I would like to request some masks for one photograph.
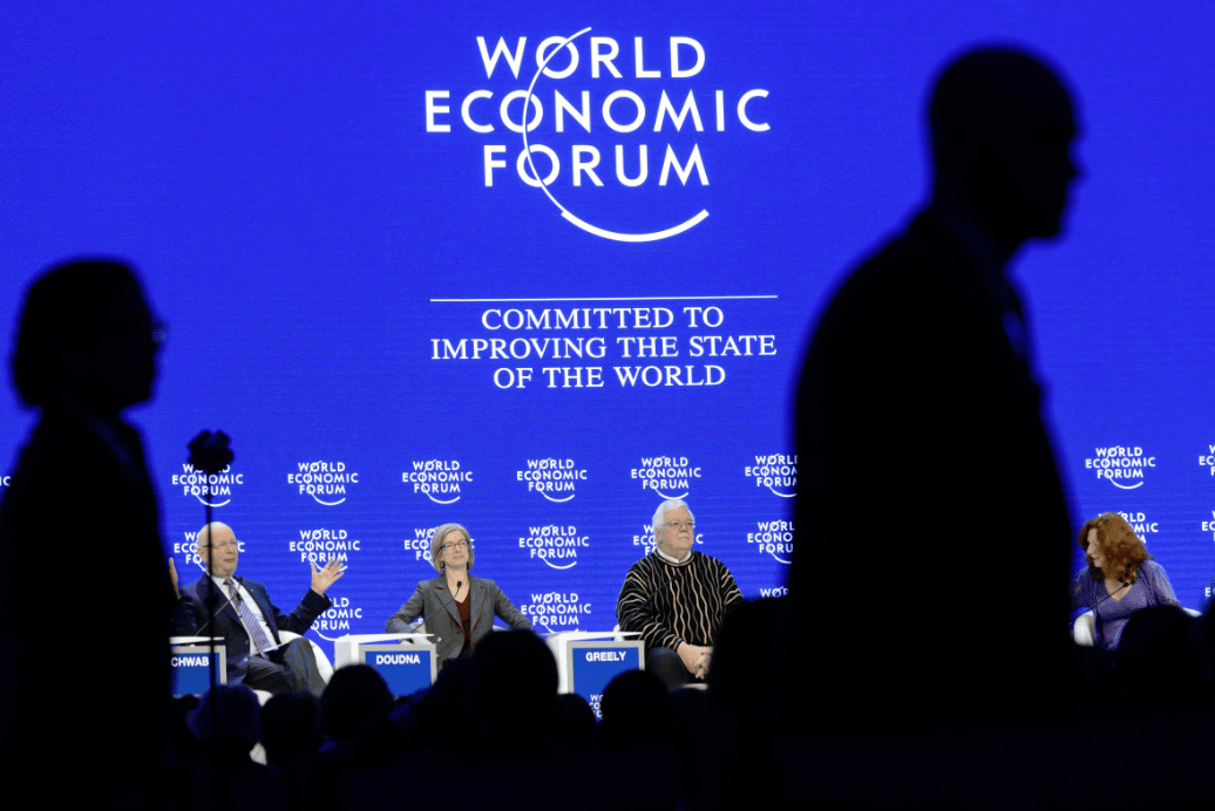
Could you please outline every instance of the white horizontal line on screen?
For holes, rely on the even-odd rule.
[[[544,298],[473,298],[461,299],[433,298],[428,301],[432,303],[510,303],[533,302],[565,302],[588,301],[645,301],[664,300],[668,301],[683,300],[729,300],[752,299],[778,299],[777,295],[713,295],[708,296],[644,296],[622,297],[566,297]]]

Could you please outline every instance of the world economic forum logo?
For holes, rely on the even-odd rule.
[[[351,553],[361,552],[361,540],[351,537],[346,529],[299,529],[299,540],[288,540],[288,552],[292,555],[298,555],[301,562],[311,562],[322,568],[330,559],[336,559],[345,564],[349,562]]]
[[[713,149],[727,139],[724,133],[763,133],[771,130],[764,108],[767,89],[726,90],[713,86],[714,76],[737,87],[739,79],[705,70],[710,61],[703,43],[690,36],[670,36],[657,48],[655,39],[635,36],[630,39],[594,35],[588,27],[569,35],[544,38],[534,50],[536,68],[533,74],[524,67],[528,36],[516,37],[513,49],[505,38],[476,37],[477,50],[488,80],[499,88],[425,90],[426,133],[472,133],[502,142],[502,129],[520,136],[512,162],[510,143],[482,143],[481,154],[484,187],[494,187],[510,177],[511,163],[520,182],[543,193],[568,223],[595,237],[624,242],[651,242],[687,232],[709,217],[709,210],[697,202],[698,191],[710,186]],[[640,205],[636,190],[647,185],[672,188],[677,180],[682,193],[648,197],[650,205]],[[508,90],[501,85],[507,70],[514,81]],[[640,211],[645,223],[632,219]],[[727,64],[723,55],[714,64]]]
[[[519,608],[534,626],[543,628],[551,634],[554,628],[563,629],[572,629],[580,627],[580,620],[587,620],[592,612],[592,602],[582,600],[576,592],[531,592],[529,602],[522,603]]]
[[[1208,473],[1211,477],[1215,477],[1215,444],[1207,445],[1208,453],[1199,454],[1198,461],[1199,466],[1207,469]]]
[[[424,561],[429,562],[432,542],[435,527],[415,527],[413,538],[407,537],[403,539],[403,548],[406,553],[413,553],[415,561]]]
[[[473,472],[465,467],[456,459],[433,459],[429,460],[412,460],[412,470],[407,470],[402,473],[402,482],[412,488],[412,492],[423,494],[434,503],[445,505],[452,504],[460,500],[464,488],[473,482]]]
[[[1210,512],[1212,516],[1211,520],[1202,519],[1201,524],[1201,531],[1205,533],[1210,531],[1212,538],[1215,542],[1215,509]]]
[[[332,642],[336,641],[339,637],[350,634],[352,629],[352,621],[358,622],[364,620],[364,611],[362,605],[354,603],[347,597],[331,597],[332,605],[317,618],[310,629],[323,639]]]
[[[797,473],[797,455],[775,454],[755,454],[753,464],[745,464],[744,469],[744,476],[759,488],[766,488],[775,495],[784,498],[792,498],[796,496]]]
[[[664,499],[686,498],[689,494],[692,481],[702,478],[702,468],[691,463],[687,456],[652,456],[640,458],[640,466],[630,469],[630,479],[639,480],[642,489],[651,490]]]
[[[345,461],[313,461],[297,463],[298,471],[287,473],[287,484],[298,487],[299,495],[307,495],[323,506],[335,506],[344,502],[348,494],[348,489],[358,484],[359,478],[358,472],[349,470]]]
[[[1146,453],[1141,446],[1116,446],[1095,447],[1095,455],[1085,459],[1085,468],[1094,472],[1096,478],[1105,480],[1119,489],[1130,490],[1140,488],[1145,482],[1145,472],[1156,468],[1156,457]]]
[[[529,559],[538,559],[552,569],[567,570],[577,565],[579,551],[590,547],[590,538],[584,533],[580,533],[576,526],[540,525],[528,527],[527,534],[518,538],[518,548],[524,551]]]
[[[579,468],[573,459],[540,458],[542,459],[527,459],[525,469],[516,471],[516,480],[525,483],[528,491],[538,493],[550,502],[563,503],[572,500],[575,496],[578,483],[587,481],[587,469]]]
[[[174,488],[180,487],[183,496],[196,498],[200,503],[215,508],[230,504],[234,486],[243,486],[243,473],[234,473],[229,465],[217,474],[209,474],[196,470],[188,463],[183,463],[183,473],[172,475],[171,483]]]
[[[778,562],[787,565],[792,564],[792,557],[794,538],[793,521],[781,520],[757,521],[756,531],[747,533],[746,542],[761,555],[769,555]]]

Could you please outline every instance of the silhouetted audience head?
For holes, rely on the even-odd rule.
[[[199,741],[215,740],[217,748],[234,755],[247,754],[260,739],[260,705],[253,691],[243,685],[225,685],[221,684],[206,693],[197,709],[190,712],[188,718],[189,727]]]
[[[392,708],[393,698],[384,680],[376,670],[368,665],[356,664],[343,667],[334,672],[320,699],[320,714],[322,730],[327,738],[338,743],[349,741],[369,722],[382,715],[386,715]]]
[[[935,174],[934,201],[965,213],[1009,251],[1028,237],[1052,237],[1059,233],[1069,185],[1078,173],[1070,155],[1070,145],[1077,132],[1071,97],[1059,76],[1039,58],[1008,47],[993,47],[969,51],[946,68],[937,82],[928,111]]]
[[[1215,710],[1215,599],[1209,599],[1199,623],[1196,636],[1198,640],[1200,660],[1200,677],[1205,686],[1207,698],[1213,710]]]
[[[1137,610],[1128,620],[1122,634],[1116,658],[1126,691],[1124,702],[1142,702],[1137,707],[1158,708],[1164,712],[1199,710],[1201,691],[1201,654],[1194,618],[1175,605],[1156,605]]]
[[[590,749],[594,742],[596,727],[596,720],[594,712],[585,698],[577,693],[557,694],[553,709],[552,722],[550,728],[550,737],[560,750],[568,754],[574,754],[584,752]]]
[[[311,693],[285,693],[272,696],[261,709],[261,740],[265,749],[268,764],[280,768],[305,762],[316,754],[323,740],[320,721],[319,702]]]
[[[12,360],[13,381],[24,403],[33,406],[68,404],[107,415],[150,398],[155,374],[155,353],[163,339],[163,328],[154,323],[140,283],[131,268],[117,261],[94,259],[59,264],[37,279],[27,290]]]
[[[451,753],[466,745],[468,731],[471,726],[468,703],[473,664],[471,659],[449,659],[438,673],[434,684],[414,700],[397,707],[391,715],[402,731],[405,747],[414,750],[430,750],[441,753]]]
[[[543,738],[557,693],[558,679],[556,663],[547,645],[531,631],[513,630],[491,633],[481,640],[474,651],[472,675],[469,694],[469,707],[472,718],[486,738],[496,740],[511,738],[534,742]]]
[[[190,726],[190,717],[200,704],[199,697],[195,695],[184,695],[173,697],[169,719],[170,727],[170,751],[173,757],[180,758],[190,758],[197,754],[199,747],[198,739]]]
[[[796,637],[790,622],[790,598],[784,597],[748,601],[737,606],[724,621],[715,646],[713,667],[709,675],[712,702],[719,719],[732,725],[746,728],[752,737],[770,733],[787,725],[791,720],[788,713],[773,713],[765,710],[770,700],[767,687],[770,676],[766,669],[755,664],[764,661],[766,652],[778,649],[788,640]],[[798,676],[804,690],[810,679],[810,673],[803,672]]]
[[[601,743],[607,748],[641,748],[664,744],[669,741],[671,718],[670,698],[668,689],[658,677],[648,671],[634,670],[621,673],[612,679],[604,690],[601,702],[602,721],[599,730]]]

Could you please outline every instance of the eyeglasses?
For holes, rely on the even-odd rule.
[[[664,523],[664,526],[678,530],[682,528],[686,528],[690,530],[694,530],[696,524],[692,521],[672,521]]]
[[[456,542],[446,543],[441,546],[441,549],[445,551],[452,550],[461,547],[468,549],[470,545],[467,540],[461,540]]]
[[[218,551],[223,551],[231,547],[236,547],[239,542],[235,540],[231,541],[225,541],[215,544],[198,544],[198,549],[212,548]]]
[[[158,349],[162,348],[167,342],[169,334],[169,328],[167,323],[160,321],[153,322],[151,333],[151,340],[154,346]]]
[[[101,327],[100,332],[110,340],[120,345],[132,347],[142,347],[150,344],[156,350],[162,349],[167,342],[169,333],[169,328],[166,322],[155,320],[148,326],[148,333],[142,332],[146,325],[132,323],[129,318],[117,320]]]

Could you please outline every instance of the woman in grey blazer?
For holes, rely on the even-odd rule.
[[[468,531],[460,524],[448,523],[436,528],[431,545],[430,563],[441,573],[434,579],[420,581],[413,595],[386,623],[386,633],[408,633],[412,622],[420,616],[424,618],[427,631],[433,635],[440,669],[449,659],[469,657],[475,644],[492,630],[495,614],[514,629],[533,630],[533,626],[496,585],[494,581],[469,575],[474,555]]]

